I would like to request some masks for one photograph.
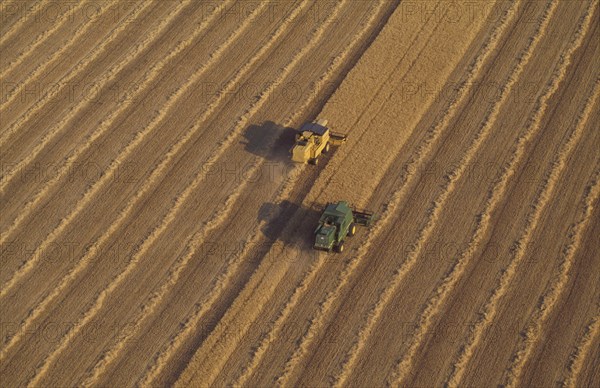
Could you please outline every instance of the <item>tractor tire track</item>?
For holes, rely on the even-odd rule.
[[[495,290],[483,309],[482,316],[472,328],[467,341],[456,361],[448,381],[448,386],[458,386],[460,382],[475,348],[481,340],[483,333],[494,317],[498,303],[505,292],[516,272],[516,268],[522,260],[532,232],[537,225],[539,218],[550,198],[562,170],[562,166],[554,166],[550,175],[547,179],[534,205],[534,211],[528,215],[526,230],[517,243],[511,262],[502,275],[499,281],[499,285]],[[540,128],[540,122],[546,111],[549,99],[555,93],[566,73],[566,68],[571,64],[571,56],[581,45],[586,32],[591,24],[594,9],[595,3],[591,2],[583,21],[576,33],[576,37],[566,53],[561,58],[552,80],[539,102],[539,105],[529,126],[525,132],[517,141],[517,148],[497,185],[493,189],[492,194],[487,203],[486,210],[481,218],[481,225],[477,228],[472,240],[464,254],[467,258],[472,255],[479,240],[486,234],[492,212],[503,196],[510,178],[515,173],[515,167],[525,154],[525,145]],[[549,22],[548,13],[543,22]]]
[[[594,203],[597,199],[600,191],[600,171],[598,171],[585,201],[585,209],[583,219],[575,225],[570,244],[565,248],[564,255],[560,265],[559,272],[551,284],[550,289],[542,298],[542,303],[532,317],[528,326],[525,330],[525,336],[509,367],[508,386],[514,386],[519,383],[521,376],[535,346],[539,343],[545,321],[553,311],[564,290],[569,278],[571,268],[573,264],[575,255],[581,243],[582,236],[588,225],[594,208]],[[586,103],[584,110],[581,114],[575,131],[571,134],[566,147],[562,150],[553,165],[563,169],[569,155],[579,140],[598,100],[600,89],[600,81],[597,80],[592,94]]]

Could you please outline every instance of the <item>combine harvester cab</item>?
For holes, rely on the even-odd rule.
[[[370,226],[374,218],[374,213],[365,211],[358,211],[351,208],[346,201],[340,201],[336,203],[328,203],[325,208],[319,220],[319,223],[315,231],[315,240],[314,249],[329,251],[334,250],[339,253],[343,252],[345,237],[352,236],[356,233],[356,225]]]
[[[327,120],[320,120],[316,122],[305,123],[295,137],[295,146],[290,150],[292,161],[302,163],[308,162],[312,164],[318,164],[318,159],[321,153],[327,153],[330,149],[330,145],[339,145],[346,141],[346,135],[331,132],[327,126]]]

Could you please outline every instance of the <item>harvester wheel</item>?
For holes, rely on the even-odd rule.
[[[318,165],[318,158],[313,158],[315,159],[310,159],[309,163],[314,165]]]
[[[338,253],[342,253],[344,250],[344,244],[343,242],[341,243],[335,247],[335,251]]]
[[[327,143],[326,144],[323,150],[323,153],[328,153],[330,149],[330,144],[329,142]]]
[[[356,227],[354,223],[351,223],[348,229],[348,236],[354,236],[356,232]]]

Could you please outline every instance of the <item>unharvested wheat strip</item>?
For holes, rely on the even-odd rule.
[[[164,283],[159,292],[154,294],[149,304],[152,307],[144,306],[138,319],[133,320],[137,323],[133,328],[129,328],[123,338],[119,338],[103,359],[94,369],[88,383],[93,384],[110,363],[124,347],[128,339],[136,334],[145,318],[151,315],[179,277],[183,268],[188,264],[196,250],[200,246],[208,232],[221,224],[248,182],[249,178],[244,180],[228,198],[223,209],[205,224],[205,229],[188,240],[192,242],[189,247],[189,253],[174,265],[174,270],[170,272],[169,279]],[[186,144],[200,128],[203,123],[236,85],[244,74],[248,72],[257,61],[265,55],[272,46],[281,36],[309,3],[308,1],[303,1],[289,16],[284,23],[280,25],[276,32],[272,34],[268,42],[245,65],[218,95],[218,96],[195,124],[179,142],[168,152],[167,156],[153,173],[143,188],[128,205],[119,218],[109,229],[104,240],[114,232],[127,217],[137,202],[158,179],[169,165],[172,158]],[[168,227],[175,218],[182,206],[207,175],[201,173],[196,176],[192,183],[184,189],[183,193],[176,199],[175,204],[159,225],[152,232],[153,239],[147,239],[143,242],[150,246]],[[245,176],[250,177],[254,175],[263,163],[257,163]],[[261,106],[270,94],[271,89],[267,89],[267,93],[262,94],[259,101],[256,105]],[[220,145],[215,154],[221,155],[232,143]],[[242,122],[234,129],[236,133],[244,127],[246,123]],[[275,84],[282,80],[289,71],[286,70]],[[259,108],[255,107],[250,112],[254,112]],[[285,68],[291,70],[291,66]]]
[[[82,99],[79,104],[69,109],[69,113],[63,116],[63,118],[49,130],[45,131],[41,139],[29,153],[10,170],[3,176],[0,177],[0,193],[3,193],[7,186],[20,171],[24,171],[47,145],[67,127],[66,124],[71,120],[83,109],[90,104],[88,99]],[[105,72],[95,84],[98,89],[100,90],[116,77],[119,72],[153,42],[158,38],[171,23],[190,2],[189,0],[186,2],[182,2],[169,13],[166,18],[162,19],[157,27],[150,33],[146,35],[142,41],[136,44],[119,63],[113,66]],[[140,85],[127,103],[120,104],[118,109],[122,110],[129,106],[134,96],[141,92],[148,83],[155,79],[159,72],[155,70],[163,66],[167,63],[164,59],[154,65],[145,75]],[[95,49],[96,53],[105,48],[116,35],[112,33],[110,38],[104,41],[105,44],[100,48]],[[68,170],[68,166],[61,166],[58,176]],[[201,28],[196,30],[194,36],[195,36],[204,30]],[[172,58],[172,55],[167,55],[168,58]],[[145,7],[140,7],[141,12]],[[152,2],[145,2],[146,5]]]
[[[109,37],[99,44],[94,49],[85,59],[81,61],[66,75],[57,82],[58,87],[52,88],[46,94],[15,121],[0,136],[0,148],[4,146],[7,140],[21,128],[30,118],[44,107],[50,99],[59,94],[68,83],[82,70],[90,63],[99,57],[106,47],[117,35],[128,27],[130,23],[122,23],[113,29]],[[153,2],[142,2],[127,16],[131,18],[136,18]]]
[[[542,22],[539,26],[534,37],[510,75],[498,99],[487,116],[483,125],[479,130],[474,140],[460,162],[459,166],[447,176],[447,183],[439,197],[435,200],[429,212],[429,218],[426,224],[419,233],[417,241],[412,245],[413,249],[409,252],[407,257],[395,274],[391,282],[382,293],[373,308],[369,313],[366,324],[360,329],[358,338],[348,354],[346,362],[337,378],[335,385],[340,386],[344,385],[350,376],[359,356],[364,348],[373,329],[384,310],[395,294],[397,289],[416,262],[425,244],[431,235],[441,214],[443,207],[454,190],[458,181],[463,175],[468,165],[479,150],[484,142],[488,137],[493,126],[513,87],[519,78],[526,64],[547,28],[548,23],[557,7],[558,2],[552,2],[546,11]]]
[[[0,38],[0,46],[4,44],[9,39],[20,30],[20,29],[29,19],[36,11],[44,7],[50,0],[40,0],[40,1],[32,5],[18,21],[14,23],[12,27],[4,34]],[[20,1],[16,1],[17,5]]]
[[[416,165],[421,163],[420,160],[430,152],[435,141],[447,126],[456,113],[456,107],[460,105],[468,95],[469,87],[491,55],[507,28],[511,24],[516,14],[517,2],[513,4],[503,17],[500,23],[492,33],[484,45],[480,53],[470,66],[470,69],[455,98],[444,113],[441,120],[437,123],[427,141],[419,150],[419,156],[413,159],[412,163]],[[280,385],[287,385],[294,369],[308,353],[309,347],[319,331],[324,325],[326,316],[336,299],[360,261],[359,259],[367,249],[361,247],[359,253],[348,265],[339,277],[336,289],[328,294],[321,305],[318,313],[311,321],[311,326],[302,339],[299,346],[287,362],[283,373],[276,379]],[[380,221],[387,224],[397,205],[403,197],[401,189],[395,196],[384,216]],[[378,233],[374,231],[370,234],[366,245],[370,246],[371,242]],[[407,169],[407,171],[416,171],[416,169]],[[413,180],[410,175],[407,180]],[[402,186],[408,187],[408,183]]]
[[[585,201],[585,209],[583,217],[575,226],[569,243],[564,252],[564,256],[561,262],[558,273],[553,280],[549,291],[544,295],[540,306],[533,316],[525,332],[525,336],[512,360],[511,366],[509,368],[507,386],[516,386],[519,382],[527,362],[531,356],[534,348],[539,342],[543,330],[543,326],[548,317],[553,311],[558,301],[561,297],[568,282],[571,268],[575,258],[575,254],[580,246],[583,234],[592,218],[592,212],[600,191],[599,177],[600,171],[596,171],[595,183],[593,183]],[[562,150],[554,164],[559,168],[564,168],[571,150],[581,137],[585,127],[593,111],[594,106],[598,99],[599,88],[600,82],[597,81],[592,95],[589,99],[581,116],[577,127],[571,136],[566,147]]]
[[[571,357],[570,363],[568,367],[568,374],[566,378],[563,382],[563,387],[577,387],[577,381],[590,350],[592,349],[592,345],[598,337],[600,330],[600,314],[596,314],[587,327],[584,335],[576,347],[574,352]]]
[[[81,1],[74,7],[70,7],[69,11],[61,16],[51,27],[37,36],[34,41],[22,50],[15,59],[8,64],[7,67],[0,72],[0,78],[4,78],[6,74],[22,63],[24,59],[28,56],[40,45],[48,39],[48,37],[64,25],[66,21],[78,12],[83,6],[89,3]],[[85,32],[94,25],[93,18],[89,18],[82,23],[66,44],[61,45],[59,49],[54,52],[47,60],[43,62],[32,72],[27,76],[25,80],[16,87],[6,96],[6,100],[0,104],[0,111],[16,97],[18,89],[32,78],[38,75],[44,70],[58,57],[66,50]],[[108,6],[102,6],[97,16],[99,16],[114,4],[112,1]]]
[[[142,139],[165,117],[168,110],[175,105],[177,100],[183,95],[185,90],[195,83],[208,67],[216,62],[228,46],[244,31],[245,31],[266,6],[268,2],[261,2],[244,21],[240,27],[226,39],[225,43],[221,46],[211,55],[211,59],[197,70],[191,78],[176,92],[170,95],[169,99],[159,114],[155,116],[150,125],[144,130],[136,135],[136,138],[126,147],[126,151],[121,154],[114,161],[108,173],[103,176],[105,179],[113,174],[114,170],[129,153],[140,144]],[[142,245],[127,265],[126,270],[122,272],[112,281],[108,287],[103,290],[95,301],[93,307],[89,309],[79,321],[69,331],[61,340],[59,345],[49,356],[38,369],[35,376],[28,384],[32,386],[38,385],[39,381],[48,370],[51,364],[68,344],[73,335],[77,333],[100,311],[107,297],[116,289],[135,267],[140,259],[149,248],[151,244],[158,236],[158,230],[155,229]],[[94,186],[96,190],[92,190],[88,193],[90,198],[97,190],[102,183],[102,179]],[[72,214],[80,212],[81,203]],[[178,201],[175,206],[180,207],[182,203]],[[167,215],[166,219],[171,218]]]
[[[527,246],[542,213],[550,199],[565,164],[553,166],[552,170],[534,203],[534,211],[527,216],[525,231],[516,243],[516,247],[509,265],[501,275],[498,286],[486,303],[481,314],[481,318],[471,327],[471,331],[466,343],[463,347],[457,361],[453,366],[453,370],[447,384],[452,387],[459,385],[466,370],[466,366],[473,354],[474,350],[481,340],[485,331],[494,318],[500,300],[507,290],[516,273],[516,269],[525,255]],[[593,12],[596,2],[591,2],[583,21],[578,30],[574,41],[566,53],[561,56],[558,66],[549,85],[540,99],[532,120],[525,132],[517,141],[517,146],[508,165],[488,202],[486,210],[482,216],[480,224],[476,231],[472,242],[465,253],[471,256],[475,250],[475,246],[486,233],[492,213],[503,197],[510,177],[515,173],[516,167],[523,157],[526,150],[526,145],[534,135],[540,130],[541,122],[547,108],[549,99],[554,95],[565,75],[573,54],[581,46],[584,37],[591,23]],[[563,151],[568,153],[572,152],[573,144],[568,143]],[[550,18],[546,16],[545,20],[546,24]]]
[[[403,69],[404,60],[396,61],[393,69],[386,74],[385,80],[379,84],[371,99],[367,103],[363,111],[352,123],[347,126],[350,128],[362,125],[368,125],[361,122],[363,118],[373,121],[379,114],[382,110],[386,101],[391,97],[399,86],[394,86],[393,76]],[[414,66],[418,57],[424,48],[423,45],[419,50],[412,47],[418,47],[420,42],[423,41],[422,36],[426,36],[429,38],[425,42],[425,46],[428,44],[432,35],[439,27],[440,23],[436,24],[431,31],[427,34],[426,29],[431,21],[435,20],[433,16],[440,5],[441,1],[436,1],[426,20],[421,21],[417,19],[417,25],[410,32],[410,44],[407,45],[405,50],[409,53],[409,48],[419,53],[411,62],[406,71],[408,73]],[[341,167],[352,153],[345,153],[346,156],[337,160],[335,155],[328,164],[333,168],[326,168],[321,172],[316,184],[324,188],[321,191],[313,190],[309,193],[310,197],[307,197],[314,202],[322,194],[326,187],[332,188],[329,185],[336,174],[335,166]],[[369,131],[365,131],[357,137],[350,137],[348,147],[352,147],[361,142]],[[333,104],[329,104],[324,107],[323,113],[325,113],[327,108],[333,106]],[[372,109],[376,110],[377,113],[366,115]],[[330,109],[329,113],[334,113],[335,110]],[[388,36],[395,36],[392,32]],[[356,139],[352,145],[352,139]],[[375,61],[374,67],[378,66]]]

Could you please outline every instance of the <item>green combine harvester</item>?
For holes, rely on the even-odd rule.
[[[352,209],[346,201],[340,201],[336,203],[328,203],[325,208],[319,220],[319,224],[315,231],[315,240],[314,249],[330,251],[333,250],[340,253],[344,251],[344,242],[347,236],[353,236],[356,232],[356,225],[369,226],[374,219],[374,213],[366,211],[359,211]]]

